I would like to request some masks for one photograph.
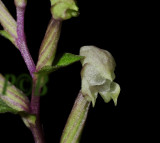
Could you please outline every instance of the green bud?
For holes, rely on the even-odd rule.
[[[61,20],[66,20],[72,18],[70,17],[74,17],[78,16],[78,8],[75,2],[73,1],[75,0],[51,0],[51,6],[52,6],[51,8],[51,12],[54,19]]]
[[[18,7],[22,8],[26,7],[27,3],[27,0],[14,0],[16,7]]]
[[[0,108],[0,112],[2,109],[3,113],[5,108],[5,112],[9,111],[10,113],[11,109],[18,113],[20,112],[24,112],[28,113],[30,111],[29,104],[29,100],[21,90],[17,89],[14,85],[9,82],[7,78],[5,79],[0,73],[0,103],[1,101]],[[5,93],[4,91],[5,88]],[[14,81],[14,78],[13,79]]]
[[[6,38],[7,38],[12,41],[15,46],[16,46],[16,41],[15,43],[17,36],[17,26],[16,22],[12,16],[9,12],[9,11],[6,7],[1,0],[0,1],[0,23],[4,29],[5,30],[0,31],[0,35],[2,35]]]
[[[117,103],[117,99],[120,92],[120,88],[118,84],[114,82],[113,81],[115,77],[114,70],[116,65],[114,59],[111,54],[107,51],[102,49],[100,49],[94,46],[85,46],[80,49],[80,55],[85,57],[82,61],[81,59],[82,65],[83,67],[81,72],[82,84],[81,90],[82,90],[83,95],[85,95],[88,101],[92,101],[93,107],[95,104],[98,93],[101,95],[104,100],[104,101],[108,103],[112,98],[116,106]]]
[[[11,41],[14,45],[15,44],[15,40],[9,33],[4,30],[0,30],[0,35]]]

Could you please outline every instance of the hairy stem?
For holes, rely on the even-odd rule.
[[[30,127],[30,129],[33,135],[35,142],[36,143],[45,143],[44,135],[42,127],[40,122],[39,119],[37,120],[35,125]]]
[[[17,43],[18,49],[19,49],[24,60],[26,64],[31,76],[32,76],[33,82],[33,86],[32,95],[31,104],[30,109],[31,107],[31,113],[35,115],[36,115],[36,122],[33,126],[33,124],[29,127],[33,135],[35,142],[36,143],[45,143],[44,136],[44,135],[40,121],[39,112],[40,104],[39,106],[40,101],[40,97],[36,98],[34,95],[35,88],[36,82],[36,76],[35,78],[34,73],[36,69],[36,67],[32,58],[30,54],[27,46],[26,39],[24,31],[24,20],[25,8],[26,6],[21,7],[17,6],[16,5],[17,15],[17,36],[18,34]]]
[[[40,96],[38,95],[39,96],[35,96],[35,92],[36,88],[37,79],[35,76],[33,79],[33,84],[32,88],[33,86],[32,91],[31,104],[31,110],[32,114],[34,114],[39,117],[40,111]]]
[[[16,7],[17,13],[17,36],[18,34],[17,43],[18,49],[19,49],[24,60],[26,64],[31,76],[32,76],[32,78],[34,77],[34,73],[36,68],[33,60],[31,56],[26,43],[26,39],[24,31],[24,19],[25,7],[21,8],[22,7]]]
[[[36,86],[37,82],[37,78],[36,75],[33,79],[33,87],[32,92],[31,103],[30,107],[31,109],[31,113],[35,115],[36,115],[36,122],[35,126],[31,126],[30,130],[31,130],[34,137],[35,143],[45,143],[44,134],[40,120],[40,95],[39,95],[41,91],[41,87],[39,88],[38,95],[35,96],[35,91],[37,87]]]
[[[75,102],[71,112],[68,119],[62,135],[60,143],[79,143],[81,134],[87,117],[90,105],[90,101],[89,103],[84,97],[80,91],[78,95],[78,96]]]

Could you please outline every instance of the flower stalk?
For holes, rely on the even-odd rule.
[[[24,16],[27,3],[26,0],[15,0],[16,9],[17,13],[17,33],[18,37],[16,41],[17,43],[18,49],[19,49],[24,60],[26,64],[31,76],[32,76],[33,79],[34,75],[33,73],[34,73],[36,68],[33,60],[28,49],[26,41],[26,37],[24,31]]]
[[[91,102],[88,102],[80,91],[76,100],[73,107],[68,119],[62,135],[60,143],[79,143],[80,139],[80,136],[84,126],[88,113],[90,105]]]

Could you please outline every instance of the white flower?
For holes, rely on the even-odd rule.
[[[116,78],[115,77],[114,70],[116,65],[114,59],[111,54],[107,51],[102,49],[100,49],[94,46],[82,46],[80,50],[80,55],[86,57],[81,61],[83,67],[81,73],[82,83],[81,87],[81,91],[88,101],[92,101],[93,107],[95,104],[98,93],[100,94],[106,103],[108,103],[112,98],[116,106],[117,102],[117,99],[120,92],[120,86],[116,83],[112,81]]]

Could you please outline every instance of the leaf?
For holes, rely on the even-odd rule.
[[[59,66],[66,66],[78,61],[84,58],[83,56],[76,55],[69,53],[64,53],[60,59],[58,61],[56,65]]]
[[[64,53],[57,61],[55,65],[53,66],[47,66],[43,67],[40,71],[36,72],[39,73],[48,74],[57,70],[60,68],[62,68],[72,64],[81,60],[85,57],[77,55],[76,55],[69,53]]]

